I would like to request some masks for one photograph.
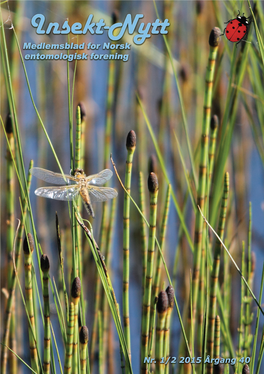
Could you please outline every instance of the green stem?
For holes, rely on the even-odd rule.
[[[146,286],[144,291],[143,304],[142,329],[141,342],[141,374],[147,374],[148,371],[147,367],[147,363],[144,362],[144,358],[147,356],[149,343],[150,312],[151,304],[153,300],[151,299],[152,282],[154,266],[154,257],[155,245],[156,227],[157,209],[158,187],[158,181],[157,177],[154,173],[150,173],[148,181],[148,186],[150,194],[150,220],[149,235],[148,248],[147,265],[146,282]]]
[[[130,328],[129,311],[129,254],[130,240],[129,236],[130,226],[130,199],[126,193],[124,196],[123,221],[123,313],[124,333],[127,345],[129,357],[131,358]],[[125,186],[126,190],[130,193],[131,183],[132,167],[133,157],[136,146],[136,134],[132,129],[128,134],[126,142],[127,154],[126,166],[125,177]],[[126,370],[127,373],[127,367]]]
[[[48,257],[46,255],[42,255],[41,258],[41,268],[43,272],[43,289],[44,311],[44,357],[43,368],[44,374],[50,374],[51,347],[51,343],[50,322],[50,318],[49,295],[49,290],[48,286],[49,282],[49,270],[50,266]]]
[[[215,319],[216,317],[216,302],[217,286],[219,275],[220,266],[221,244],[218,240],[217,242],[216,240],[214,257],[213,266],[211,274],[210,292],[209,313],[208,340],[207,341],[207,351],[210,356],[213,357],[214,343]],[[224,237],[224,232],[226,220],[227,204],[229,193],[229,174],[227,173],[225,174],[224,189],[222,199],[222,204],[220,214],[218,229],[218,234],[222,241]],[[212,374],[213,370],[213,364],[207,364],[207,373]]]
[[[64,370],[64,374],[71,374],[72,368],[72,360],[73,346],[74,326],[74,304],[72,301],[70,304],[69,310],[69,314],[67,328],[67,337],[66,350],[65,357]]]

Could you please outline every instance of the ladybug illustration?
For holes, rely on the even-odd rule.
[[[245,17],[244,14],[240,17],[240,10],[237,16],[237,17],[233,19],[226,22],[227,25],[224,31],[225,34],[228,40],[232,42],[237,42],[238,45],[242,40],[246,38],[249,29],[250,21],[250,17]]]

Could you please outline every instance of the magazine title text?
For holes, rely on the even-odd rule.
[[[133,38],[133,42],[137,45],[143,44],[148,37],[149,39],[152,34],[166,34],[169,32],[165,29],[170,26],[168,19],[161,21],[157,19],[152,23],[138,23],[144,16],[143,14],[137,14],[133,19],[131,14],[127,14],[124,21],[115,23],[110,26],[106,25],[103,19],[100,19],[97,23],[93,22],[93,14],[89,15],[84,26],[79,22],[76,22],[70,26],[67,19],[62,25],[60,30],[59,22],[49,22],[46,28],[44,26],[46,18],[43,14],[35,14],[31,20],[31,25],[36,29],[36,33],[40,35],[53,33],[54,34],[67,34],[71,33],[77,35],[90,33],[91,34],[103,34],[106,29],[110,40],[117,41],[121,39],[126,31],[131,35],[136,32],[136,34]]]

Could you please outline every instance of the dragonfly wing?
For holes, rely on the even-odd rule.
[[[86,178],[86,181],[90,183],[89,184],[93,185],[97,185],[100,186],[104,184],[112,177],[113,173],[110,169],[105,169],[103,170],[97,174],[91,175]]]
[[[89,186],[88,189],[89,196],[92,203],[95,202],[99,202],[106,201],[113,198],[117,197],[118,194],[116,190],[112,188],[108,187],[103,187]]]
[[[41,196],[47,198],[53,199],[55,200],[70,201],[74,199],[78,196],[80,189],[81,188],[77,185],[68,185],[70,186],[52,187],[41,187],[34,191],[37,196]]]
[[[36,167],[34,167],[30,169],[31,174],[40,179],[49,183],[57,184],[59,185],[63,184],[68,184],[71,182],[76,183],[75,177],[65,174],[65,180],[62,174],[53,172],[42,168]]]

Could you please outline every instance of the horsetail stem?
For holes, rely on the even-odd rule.
[[[99,355],[98,362],[99,370],[99,374],[103,374],[103,338],[102,318],[102,314],[100,309],[98,312],[98,321],[99,343],[99,347],[98,352],[99,350],[98,357]]]
[[[33,291],[32,286],[33,282],[32,277],[32,254],[34,250],[34,243],[32,235],[30,233],[25,237],[23,246],[24,254],[25,281],[25,291],[26,307],[28,312],[29,320],[29,335],[30,353],[31,365],[33,369],[38,372],[39,370],[38,358],[37,351],[36,342],[35,335],[36,337],[35,320],[33,302]]]
[[[209,186],[210,186],[211,182],[214,165],[215,153],[216,146],[216,142],[218,130],[219,120],[217,116],[218,115],[213,115],[210,122],[210,136],[209,155]],[[210,187],[209,187],[209,191],[210,191]]]
[[[74,324],[73,345],[73,357],[72,374],[77,374],[78,372],[78,311],[79,303],[81,292],[81,282],[79,277],[76,277],[73,281],[71,291],[71,295],[72,301],[74,305]]]
[[[165,359],[166,363],[169,357],[170,349],[170,330],[171,318],[174,305],[174,291],[173,286],[169,285],[166,290],[166,292],[168,296],[168,306],[165,324],[164,331],[164,351],[163,355]],[[169,365],[168,363],[165,367],[165,373],[168,374],[169,372]]]
[[[12,115],[8,114],[5,126],[8,139],[10,145],[10,149],[7,149],[6,159],[7,167],[7,189],[6,193],[7,211],[7,218],[6,220],[7,226],[6,247],[10,255],[13,249],[14,227],[14,170],[11,153],[14,154],[14,137],[12,127],[12,121],[11,116]],[[8,287],[10,286],[10,282],[11,278],[13,265],[12,260],[12,256],[9,255],[9,264],[8,266],[10,270],[8,272]]]
[[[97,271],[96,278],[96,284],[95,299],[94,318],[92,334],[91,349],[90,366],[91,364],[91,373],[93,370],[94,361],[95,353],[95,348],[97,339],[98,321],[98,310],[101,310],[102,307],[101,302],[101,295],[103,292],[103,297],[105,297],[105,294],[103,288],[102,290],[102,285],[100,277],[98,272]],[[100,230],[100,240],[99,245],[100,249],[104,252],[106,250],[107,236],[107,220],[108,222],[107,213],[107,203],[105,202],[103,203],[102,212],[102,216]]]
[[[102,285],[100,277],[98,272],[97,271],[96,277],[96,281],[95,300],[93,328],[92,332],[91,349],[90,362],[91,372],[93,372],[94,361],[95,355],[95,350],[97,338],[98,324],[98,311],[99,311],[101,307],[100,305],[102,289]],[[99,243],[100,248],[105,248],[106,234],[106,203],[104,203],[103,206],[102,218],[101,222],[100,235],[100,245]]]
[[[49,374],[50,372],[50,352],[51,346],[50,348],[51,343],[50,324],[50,318],[49,295],[49,287],[48,289],[49,281],[49,272],[50,266],[49,259],[47,255],[42,255],[41,258],[41,269],[43,273],[43,289],[44,311],[44,353],[43,370],[44,374]]]
[[[110,311],[105,292],[103,292],[102,299],[103,322],[103,351],[104,365],[105,367],[107,356],[107,352],[109,352],[110,347],[108,347],[108,345],[109,337],[112,336],[110,330],[110,318],[109,311]],[[105,265],[109,268],[108,266],[111,262],[111,253],[110,249],[111,249],[112,240],[114,224],[116,210],[116,206],[117,200],[113,199],[111,204],[111,208],[109,222],[109,226],[107,231],[107,235],[105,253]],[[110,358],[110,353],[109,356]]]
[[[153,305],[154,307],[154,311],[155,312],[151,313],[150,322],[150,330],[149,328],[150,334],[149,350],[149,354],[147,354],[151,357],[152,356],[152,352],[154,339],[154,332],[156,320],[156,306],[158,299],[158,297],[155,297]]]
[[[214,344],[214,356],[215,358],[219,358],[220,356],[220,317],[217,315],[215,318],[215,327]]]
[[[246,356],[250,356],[250,348],[253,338],[250,327],[253,321],[253,314],[251,314],[251,299],[249,290],[247,290],[246,293],[246,301],[245,299],[246,309],[244,318],[245,330],[245,335],[246,339],[244,341],[244,351]],[[253,279],[252,264],[251,259],[252,261],[251,249],[252,227],[252,206],[250,201],[249,206],[249,216],[248,237],[248,248],[247,261],[248,267],[247,265],[248,283],[252,290],[253,287]]]
[[[244,324],[245,320],[244,318],[245,308],[245,287],[243,280],[241,278],[241,289],[240,300],[241,298],[240,313],[239,323],[238,334],[238,350],[236,353],[237,356],[240,360],[242,356],[243,357],[244,352],[243,351],[243,347],[245,336],[244,331],[245,333],[245,328]],[[245,274],[245,243],[246,242],[242,241],[242,257],[241,268],[242,274]],[[242,366],[238,363],[238,367]]]
[[[146,275],[147,263],[147,229],[145,223],[145,222],[142,216],[140,216],[141,232],[141,236],[142,256],[142,260],[143,264],[142,271],[142,288],[144,294],[145,286]],[[145,193],[143,179],[143,174],[141,171],[139,174],[139,184],[140,202],[139,206],[142,213],[145,217]]]
[[[148,249],[147,262],[146,283],[143,301],[142,329],[141,338],[141,374],[147,374],[147,363],[144,363],[144,359],[147,355],[148,351],[149,339],[150,315],[151,299],[152,281],[154,265],[155,238],[156,234],[157,203],[158,193],[158,181],[157,177],[154,173],[150,173],[148,180],[148,187],[150,194],[150,205],[149,234]]]
[[[164,357],[164,334],[165,326],[167,311],[169,304],[168,296],[167,292],[163,291],[161,291],[158,296],[157,307],[157,317],[156,338],[156,368],[155,373],[158,374],[163,374],[165,370],[165,364],[161,362]]]
[[[9,113],[6,119],[5,127],[8,140],[11,147],[7,149],[6,160],[7,179],[6,196],[6,207],[7,211],[6,226],[7,224],[6,233],[6,246],[8,254],[8,290],[11,291],[12,282],[13,264],[12,260],[13,240],[15,235],[14,226],[14,208],[15,202],[14,195],[15,191],[14,168],[12,159],[12,155],[14,156],[15,151],[15,147],[14,136],[12,126],[12,119],[10,113]],[[10,325],[9,337],[10,341],[10,348],[14,351],[16,351],[15,324],[15,297],[13,301],[11,320]],[[9,358],[10,362],[11,360],[10,367],[11,365],[10,372],[15,373],[17,370],[17,358],[12,354]]]
[[[213,267],[211,273],[210,290],[209,313],[208,339],[207,342],[207,350],[208,354],[212,357],[214,348],[214,334],[215,328],[216,308],[217,286],[219,275],[220,263],[221,247],[221,243],[217,240],[215,244],[215,250],[213,263]],[[229,193],[229,174],[226,172],[224,182],[224,187],[218,227],[218,234],[222,241],[224,237],[224,232],[226,220],[227,204]],[[213,373],[213,364],[207,364],[207,373]]]
[[[64,368],[64,374],[71,374],[72,370],[72,361],[73,347],[74,327],[74,313],[75,307],[73,302],[71,302],[69,308],[69,314],[67,326],[67,337],[66,350]]]
[[[61,240],[61,236],[59,222],[58,216],[56,211],[56,227],[57,243],[59,255],[59,259],[61,271],[62,287],[63,287],[64,299],[65,303],[66,313],[67,319],[69,315],[69,302],[68,297],[65,280],[64,273],[64,260],[62,256]]]
[[[3,340],[3,344],[1,347],[1,360],[0,358],[1,366],[1,373],[6,374],[7,356],[7,348],[10,330],[10,327],[12,312],[11,312],[13,305],[15,293],[16,277],[20,263],[20,256],[22,244],[23,235],[24,231],[24,222],[25,222],[28,205],[28,202],[25,196],[22,202],[21,223],[18,230],[17,239],[15,245],[15,251],[14,255],[15,259],[13,259],[15,264],[12,271],[12,276],[9,289],[9,295],[6,308],[4,324],[3,323],[4,328],[4,332],[2,342]],[[27,180],[27,189],[29,194],[31,183],[31,173],[28,173]],[[30,161],[29,169],[33,168],[33,161]]]
[[[81,374],[85,374],[87,373],[86,368],[87,370],[87,348],[89,337],[89,332],[87,326],[82,326],[79,333],[80,347],[80,360]]]
[[[202,130],[200,160],[199,175],[198,188],[197,205],[199,205],[202,211],[204,211],[206,188],[207,164],[209,140],[209,129],[211,113],[212,94],[213,82],[217,53],[218,52],[219,38],[221,32],[219,28],[215,27],[211,32],[209,38],[210,49],[207,69],[206,74],[206,81],[204,103],[204,108]],[[199,278],[201,259],[202,240],[203,228],[203,220],[198,210],[196,211],[195,228],[194,253],[194,264],[192,285],[193,291],[193,321],[195,321]]]
[[[170,200],[171,187],[172,186],[168,185],[166,196],[165,204],[162,221],[160,239],[160,248],[163,253],[164,249],[166,233],[168,217],[168,213]],[[152,297],[157,297],[159,292],[158,292],[160,287],[161,269],[161,260],[162,262],[161,256],[159,250],[157,253],[156,269],[154,281],[152,288]],[[153,302],[151,305],[151,320],[154,313],[156,306]],[[153,329],[151,327],[150,332],[150,338],[152,333]]]
[[[109,59],[108,83],[106,107],[106,124],[105,131],[104,154],[104,167],[108,169],[110,165],[109,156],[111,153],[112,136],[113,120],[113,115],[115,91],[116,66],[115,59]],[[114,24],[118,17],[117,11],[112,13],[112,24]],[[116,52],[114,48],[110,53],[112,54]]]
[[[131,357],[130,328],[129,313],[129,253],[130,241],[129,237],[130,223],[130,199],[126,193],[124,196],[123,221],[123,313],[124,333],[127,345],[129,357]],[[136,147],[136,133],[132,130],[128,133],[126,141],[127,155],[125,177],[125,187],[129,194],[130,193],[131,185],[132,165],[134,152]]]
[[[167,227],[168,217],[169,206],[170,202],[171,187],[172,186],[168,185],[166,195],[165,205],[163,215],[161,228],[160,239],[160,246],[162,253],[164,250],[165,240]],[[152,291],[154,296],[157,296],[158,294],[159,287],[161,275],[161,256],[159,251],[158,250],[157,255],[156,272],[153,287],[153,291]]]

